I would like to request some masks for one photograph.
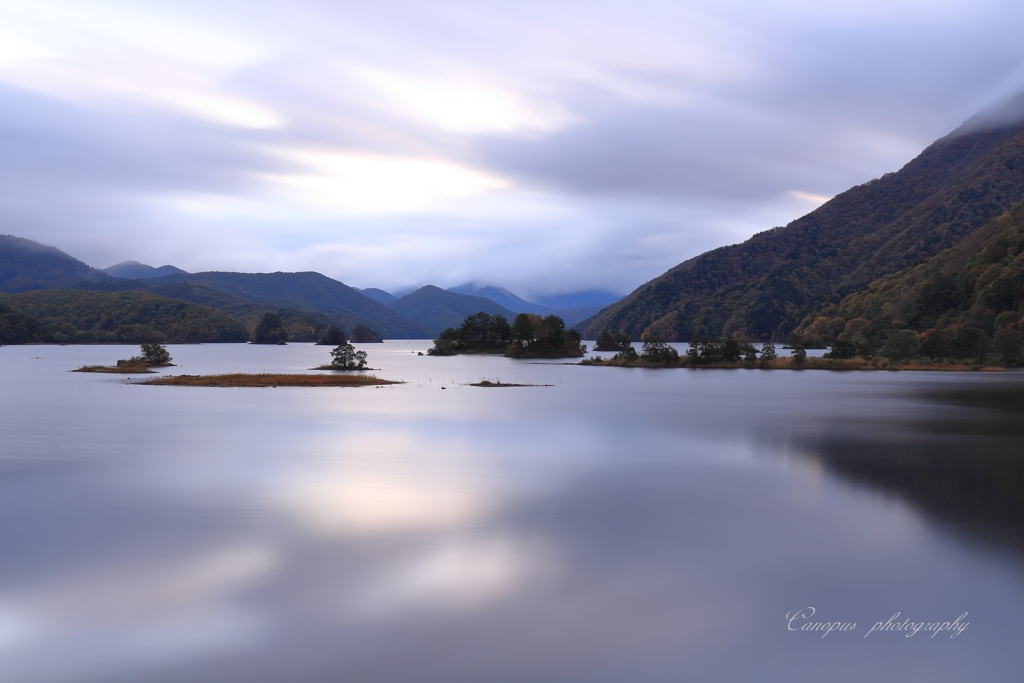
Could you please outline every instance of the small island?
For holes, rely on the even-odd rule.
[[[459,329],[445,328],[434,342],[434,346],[426,353],[433,356],[447,356],[461,354],[500,354],[514,358],[553,358],[582,357],[586,352],[586,346],[582,344],[580,335],[576,330],[566,329],[564,321],[554,314],[544,317],[530,313],[520,313],[510,325],[505,317],[481,311],[465,318]]]
[[[136,374],[153,373],[152,367],[172,367],[171,356],[164,346],[156,343],[142,343],[141,348],[141,355],[125,359],[118,360],[114,366],[91,365],[83,366],[72,372],[111,373],[120,374]]]
[[[919,350],[906,351],[894,345],[886,345],[877,353],[856,350],[838,341],[823,357],[808,357],[806,350],[801,344],[794,345],[790,356],[779,356],[772,342],[764,342],[759,349],[753,344],[733,339],[695,337],[691,342],[688,352],[682,356],[672,347],[660,339],[652,338],[645,341],[639,354],[633,346],[627,346],[610,358],[595,357],[581,361],[581,365],[600,366],[654,368],[753,369],[786,370],[834,370],[944,371],[949,372],[978,371],[1000,371],[1013,364],[1002,365],[987,363],[984,355],[971,354],[957,357],[935,357],[915,355]]]
[[[352,345],[345,342],[342,342],[331,351],[332,363],[318,366],[313,370],[328,370],[332,371],[351,370],[367,370],[367,353],[364,351],[356,351]]]
[[[207,387],[347,387],[357,386],[403,384],[401,381],[383,379],[372,375],[324,375],[260,373],[256,374],[232,373],[216,375],[183,375],[162,377],[136,382],[142,385]]]

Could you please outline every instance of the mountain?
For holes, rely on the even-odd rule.
[[[556,295],[536,298],[536,303],[552,310],[570,310],[582,308],[593,308],[600,309],[608,306],[620,300],[623,296],[600,290],[589,290],[585,291],[561,295]]]
[[[121,275],[116,277],[87,265],[57,249],[21,238],[0,235],[0,291],[11,292],[60,288],[72,288],[94,292],[147,292],[218,309],[231,314],[251,329],[266,311],[278,313],[294,340],[311,341],[318,338],[318,333],[331,324],[338,325],[350,333],[359,325],[364,325],[384,337],[397,338],[430,338],[434,334],[426,326],[404,317],[380,303],[339,282],[317,273],[222,273],[214,272],[191,274],[173,266],[156,268],[135,262],[125,262],[107,269]],[[180,283],[197,287],[169,287]]]
[[[188,272],[171,265],[165,265],[157,268],[134,261],[125,261],[103,269],[103,272],[114,277],[129,279],[152,279],[177,274],[185,274]]]
[[[278,316],[287,332],[289,341],[302,342],[312,342],[318,340],[324,331],[334,323],[332,317],[325,314],[302,311],[290,308],[283,308],[246,300],[205,286],[182,282],[158,285],[151,290],[157,294],[206,306],[225,312],[244,324],[251,334],[267,312],[274,313]]]
[[[285,273],[255,273],[206,272],[191,274],[178,274],[150,280],[156,286],[183,282],[202,286],[246,301],[321,315],[348,332],[361,324],[376,330],[385,338],[429,338],[434,335],[427,327],[398,313],[342,283],[315,272]]]
[[[368,288],[366,289],[358,290],[361,294],[382,304],[386,305],[391,302],[396,300],[398,297],[384,290],[377,288]]]
[[[970,327],[997,334],[1002,330],[1016,330],[1024,313],[1024,202],[1020,202],[1009,212],[992,221],[970,235],[959,244],[942,252],[920,264],[880,278],[864,289],[848,295],[836,306],[831,306],[804,320],[794,334],[805,343],[816,344],[836,339],[879,338],[891,330],[910,329],[920,332]]]
[[[84,263],[53,247],[46,246],[30,240],[9,235],[0,235],[0,291],[9,292],[19,292],[32,289],[45,289],[68,286],[81,281],[100,281],[109,279],[108,275]]]
[[[716,249],[679,264],[578,326],[586,338],[603,331],[624,332],[632,337],[659,336],[667,340],[687,340],[696,335],[744,335],[756,339],[784,339],[805,317],[837,304],[847,295],[865,288],[879,278],[919,264],[953,246],[1024,198],[1024,127],[1009,108],[970,120],[956,131],[932,144],[902,169],[850,189],[793,223],[757,234],[744,243]]]
[[[145,341],[190,342],[245,342],[249,336],[247,328],[227,314],[212,308],[141,291],[119,292],[90,291],[74,289],[48,289],[2,295],[2,302],[51,328],[43,331],[45,340],[54,341],[140,342]],[[82,338],[82,332],[92,334]]]
[[[547,307],[528,302],[509,291],[503,288],[491,286],[478,287],[473,283],[466,283],[459,286],[450,288],[446,291],[467,295],[486,298],[517,314],[525,312],[548,316],[553,311]]]
[[[516,313],[487,298],[457,293],[441,289],[435,286],[427,285],[388,304],[391,309],[410,319],[418,321],[431,330],[431,337],[435,336],[448,327],[458,328],[466,317],[482,311],[494,315],[503,315],[511,322]]]
[[[448,289],[448,291],[477,296],[489,299],[516,313],[528,312],[545,316],[553,314],[562,318],[566,324],[571,326],[597,313],[605,307],[619,300],[620,296],[599,290],[592,290],[574,293],[541,297],[532,303],[521,298],[504,288],[491,286],[479,287],[472,282]]]

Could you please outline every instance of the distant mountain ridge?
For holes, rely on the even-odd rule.
[[[469,316],[482,311],[492,315],[504,315],[510,323],[517,313],[487,298],[453,292],[432,285],[428,285],[387,304],[389,308],[424,325],[431,330],[431,337],[435,336],[448,327],[458,327]]]
[[[472,295],[489,299],[516,313],[534,313],[544,316],[555,314],[560,317],[570,326],[596,313],[605,307],[619,300],[620,296],[600,290],[591,290],[561,295],[541,297],[534,302],[527,301],[504,288],[489,285],[480,287],[475,283],[471,282],[449,289],[448,291]]]
[[[617,295],[594,291],[545,298],[544,303],[532,303],[503,288],[490,285],[479,287],[470,282],[447,291],[454,296],[445,300],[439,288],[423,288],[405,295],[406,303],[392,307],[399,298],[379,288],[357,289],[317,273],[240,273],[218,272],[191,273],[170,264],[158,268],[129,259],[99,271],[57,249],[15,236],[0,236],[0,291],[16,292],[40,289],[72,288],[109,292],[146,291],[226,311],[251,329],[264,312],[278,312],[293,339],[313,341],[324,327],[333,324],[349,331],[362,324],[388,338],[431,338],[445,327],[459,325],[466,316],[482,311],[511,318],[521,312],[560,315],[570,326],[597,309],[578,305],[616,301]],[[415,317],[406,316],[402,311],[411,311]]]
[[[377,288],[367,288],[358,291],[365,296],[385,305],[397,299],[398,297],[384,290]]]
[[[13,293],[34,289],[45,289],[69,286],[82,281],[102,281],[111,279],[109,275],[74,258],[54,247],[46,246],[30,240],[10,235],[0,235],[0,291]]]
[[[384,338],[430,338],[430,332],[427,327],[398,313],[342,283],[315,272],[285,273],[251,273],[206,272],[202,273],[172,275],[150,280],[155,285],[185,282],[204,286],[248,301],[326,315],[335,323],[348,332],[361,324],[376,330]]]
[[[578,326],[588,339],[603,331],[623,332],[636,339],[643,336],[683,342],[696,335],[719,336],[741,335],[754,339],[784,339],[808,317],[884,276],[918,264],[956,244],[1024,198],[1024,124],[993,125],[1000,117],[988,116],[986,125],[970,123],[931,145],[900,170],[850,189],[788,226],[759,233],[743,243],[716,249],[681,263]]]
[[[503,288],[491,286],[478,287],[473,283],[465,283],[456,287],[449,288],[447,291],[465,295],[480,297],[490,300],[517,314],[525,312],[545,315],[550,314],[551,310],[544,306],[531,303]]]
[[[125,261],[103,269],[103,272],[114,277],[129,279],[151,279],[178,274],[186,274],[188,272],[171,265],[166,265],[159,267],[155,267],[140,263],[136,261]]]

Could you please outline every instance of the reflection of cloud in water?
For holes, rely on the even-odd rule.
[[[554,566],[548,559],[550,555],[541,544],[507,536],[480,539],[457,538],[445,540],[430,548],[419,557],[412,559],[381,577],[354,599],[353,610],[361,617],[404,615],[410,608],[459,612],[476,610],[508,596],[528,580],[539,578]]]
[[[365,534],[449,528],[477,519],[491,508],[495,494],[477,460],[451,444],[438,448],[424,449],[424,445],[410,436],[373,433],[319,447],[313,452],[337,455],[296,472],[288,481],[276,483],[269,495],[273,501],[285,507],[316,532],[331,535]]]
[[[384,473],[350,472],[344,470],[323,472],[285,485],[279,496],[286,506],[317,532],[329,534],[375,533],[448,527],[467,522],[483,513],[487,506],[486,497],[479,492],[462,489],[443,489],[407,484],[398,484]]]
[[[260,637],[264,620],[243,605],[239,593],[267,578],[277,568],[279,557],[268,545],[240,544],[174,563],[162,563],[148,567],[126,566],[115,572],[106,566],[101,572],[60,583],[49,582],[24,589],[2,601],[7,609],[0,613],[0,653],[4,653],[4,673],[19,681],[20,670],[32,671],[35,680],[76,676],[171,661],[243,646]],[[109,648],[111,642],[119,642],[119,648]]]

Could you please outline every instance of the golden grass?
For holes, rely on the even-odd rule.
[[[148,366],[138,365],[102,366],[100,365],[85,365],[71,372],[113,373],[116,374],[131,374],[154,373]]]
[[[352,386],[399,384],[403,382],[382,379],[372,375],[323,375],[262,373],[256,374],[234,373],[217,375],[185,375],[161,377],[139,382],[139,384],[210,387],[270,387],[293,386],[316,387]]]

